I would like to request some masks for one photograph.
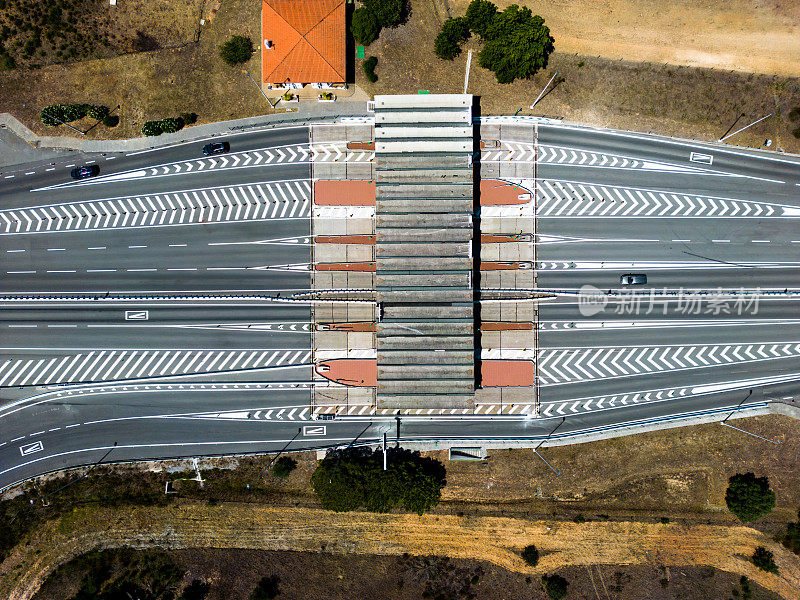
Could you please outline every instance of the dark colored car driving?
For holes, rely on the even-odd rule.
[[[228,142],[216,142],[207,144],[203,148],[203,154],[207,156],[226,153],[230,151],[230,146]]]
[[[71,170],[71,178],[78,180],[83,179],[91,177],[98,175],[100,170],[98,165],[85,165],[80,167],[76,167]]]

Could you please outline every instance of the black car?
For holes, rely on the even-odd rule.
[[[216,142],[207,144],[203,148],[203,154],[207,156],[226,153],[230,151],[230,146],[228,142]]]
[[[624,286],[641,285],[647,284],[647,278],[646,274],[625,274],[620,276],[620,284]]]
[[[83,179],[91,177],[98,175],[100,170],[98,165],[85,165],[80,167],[76,167],[71,170],[71,178],[78,180]]]

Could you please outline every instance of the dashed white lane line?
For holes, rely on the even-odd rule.
[[[128,248],[131,249],[147,248],[147,246],[145,245],[129,245]]]
[[[26,172],[25,175],[30,175],[35,174],[35,172]]]
[[[752,243],[770,243],[770,240],[752,240]]]
[[[111,272],[115,272],[118,270],[114,269],[87,269],[87,273],[92,273]]]
[[[64,251],[67,249],[63,248],[47,248],[47,251]]]
[[[184,243],[182,244],[169,244],[169,247],[185,247],[188,245]]]
[[[47,273],[75,273],[78,271],[74,270],[48,270]]]
[[[674,239],[670,241],[674,242],[687,243],[691,241],[692,240],[684,239]]]
[[[14,250],[6,250],[7,253],[15,253],[24,252],[27,250],[21,249],[16,249]]]
[[[712,239],[712,242],[715,243],[730,243],[730,240],[728,239]]]
[[[6,271],[6,274],[34,274],[37,272],[34,270],[29,270],[25,271]]]
[[[103,247],[88,247],[87,250],[105,250],[108,248],[105,246],[101,246]]]

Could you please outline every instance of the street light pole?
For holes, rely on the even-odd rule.
[[[302,428],[298,428],[298,432],[294,435],[292,439],[288,441],[284,447],[275,455],[271,461],[267,464],[253,481],[254,483],[263,476],[266,471],[275,461],[288,447],[300,434],[302,432]],[[248,490],[251,484],[247,484]]]
[[[253,83],[257,88],[261,94],[270,105],[273,109],[277,103],[273,104],[264,92],[262,88],[252,77],[249,71],[243,69],[242,71]]]
[[[770,114],[759,119],[727,135],[726,135],[717,141],[721,142],[752,126],[773,116],[774,116],[774,113],[770,113]]]
[[[535,106],[541,99],[545,93],[545,92],[555,78],[559,75],[559,71],[556,72],[544,87],[534,102],[530,107],[532,110]]]
[[[780,444],[780,441],[775,441],[758,435],[747,431],[729,424],[727,422],[748,398],[753,394],[752,388],[747,395],[737,406],[721,423],[723,425],[751,436],[772,443],[776,445]]]
[[[556,426],[533,450],[535,455],[539,457],[553,472],[560,476],[561,472],[553,467],[538,451],[539,447],[541,447],[545,441],[551,437],[555,432],[565,421],[567,417],[562,417],[562,420]]]

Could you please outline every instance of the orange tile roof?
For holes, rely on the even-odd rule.
[[[345,82],[345,0],[262,0],[262,81],[278,84],[285,82],[300,83]],[[268,39],[272,44],[272,48],[268,50],[264,44]]]

